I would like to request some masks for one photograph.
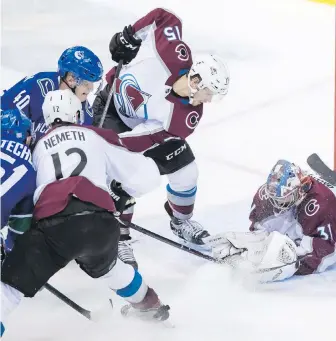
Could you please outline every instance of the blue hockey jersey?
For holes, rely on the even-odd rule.
[[[26,77],[7,90],[4,90],[4,94],[0,97],[2,110],[5,110],[17,108],[25,113],[33,122],[32,135],[38,140],[47,130],[44,120],[42,109],[42,105],[44,101],[45,96],[49,91],[58,90],[60,81],[59,76],[57,72],[41,72],[29,77]],[[84,115],[84,125],[91,125],[93,121],[93,115],[91,107],[88,101],[82,103]]]
[[[28,217],[32,215],[33,209],[33,196],[36,186],[36,172],[32,164],[31,157],[31,153],[29,148],[21,142],[13,140],[13,137],[6,134],[7,133],[1,133],[1,165],[0,169],[1,177],[1,228],[7,224],[10,215],[14,210],[16,215],[24,217]]]

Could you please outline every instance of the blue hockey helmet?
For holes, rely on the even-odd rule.
[[[1,111],[1,130],[12,136],[17,140],[22,141],[20,142],[25,142],[26,138],[30,135],[32,122],[27,116],[18,109],[7,110]]]
[[[100,60],[92,51],[85,47],[81,46],[75,46],[65,50],[60,57],[58,61],[58,71],[61,78],[65,77],[67,72],[71,72],[75,78],[78,85],[83,81],[87,81],[94,82],[101,80],[103,73],[103,68]]]

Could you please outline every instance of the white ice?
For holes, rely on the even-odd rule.
[[[228,96],[221,103],[207,105],[204,116],[194,135],[189,138],[200,169],[199,189],[194,217],[204,224],[211,232],[248,229],[249,204],[255,191],[263,182],[273,164],[280,158],[287,158],[306,167],[305,159],[315,151],[331,166],[333,161],[333,125],[335,45],[335,11],[333,7],[304,0],[216,0],[198,1],[164,0],[126,0],[122,1],[102,0],[3,0],[2,4],[1,89],[8,87],[25,75],[40,71],[55,70],[58,57],[66,47],[76,44],[86,45],[100,56],[107,71],[112,64],[109,57],[108,44],[113,34],[157,6],[169,8],[181,17],[184,23],[184,38],[196,52],[209,50],[225,56],[231,72],[231,86]],[[100,322],[92,324],[44,290],[33,299],[26,299],[10,318],[4,340],[9,341],[73,341],[138,340],[211,341],[314,340],[335,341],[336,268],[325,273],[268,285],[251,285],[234,276],[230,269],[202,260],[142,235],[134,233],[139,239],[134,245],[141,271],[147,282],[157,290],[163,301],[171,306],[171,319],[177,326],[173,329],[132,320],[125,320],[118,314],[122,301],[102,285],[83,274],[73,263],[49,281],[78,303],[89,309],[96,309],[112,296],[115,309]],[[167,237],[173,238],[162,206],[165,199],[165,182],[163,178],[162,187],[138,201],[134,222]]]

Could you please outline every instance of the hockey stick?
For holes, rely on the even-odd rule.
[[[230,264],[230,258],[233,257],[238,256],[238,254],[232,255],[234,256],[229,256],[223,259],[217,259],[211,256],[202,253],[196,250],[174,241],[148,230],[136,224],[129,222],[122,221],[117,217],[115,218],[122,224],[139,232],[149,236],[162,242],[172,246],[186,252],[190,253],[199,257],[218,264],[226,264],[232,267]],[[279,266],[267,268],[260,270],[260,273],[267,272],[279,269],[294,264],[300,260],[300,261],[306,258],[309,255],[305,255],[298,260]]]
[[[77,304],[69,298],[59,291],[54,287],[48,283],[47,282],[44,286],[46,289],[54,295],[61,300],[66,304],[78,312],[85,317],[90,320],[92,319],[91,312],[83,308]]]
[[[116,90],[116,81],[119,76],[123,64],[123,60],[121,59],[118,64],[115,74],[114,78],[113,83],[109,91],[108,96],[103,112],[102,116],[99,123],[99,128],[101,128],[102,127],[106,117],[107,111],[111,101],[113,94]]]
[[[204,254],[201,252],[187,246],[179,243],[148,230],[138,225],[131,222],[127,222],[123,221],[118,218],[116,218],[122,225],[126,226],[151,237],[169,245],[181,250],[197,256],[204,259],[217,263],[222,263],[222,261],[215,258],[211,256]]]
[[[316,153],[314,153],[307,158],[307,162],[310,167],[316,172],[326,181],[335,186],[336,186],[336,171],[331,170],[321,159]]]

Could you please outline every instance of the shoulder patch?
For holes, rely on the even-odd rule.
[[[37,80],[37,83],[40,88],[42,96],[45,97],[48,92],[51,91],[55,90],[55,85],[53,81],[49,78],[42,78]]]
[[[258,195],[261,201],[262,200],[267,200],[268,198],[268,196],[266,192],[266,184],[264,184],[258,191]]]
[[[304,209],[307,216],[312,216],[316,214],[319,210],[320,209],[320,205],[318,203],[316,199],[312,199],[310,200],[309,200],[307,204],[306,204]]]
[[[187,47],[182,42],[175,47],[175,51],[177,54],[178,59],[182,60],[180,61],[185,61],[189,60],[189,55]]]

